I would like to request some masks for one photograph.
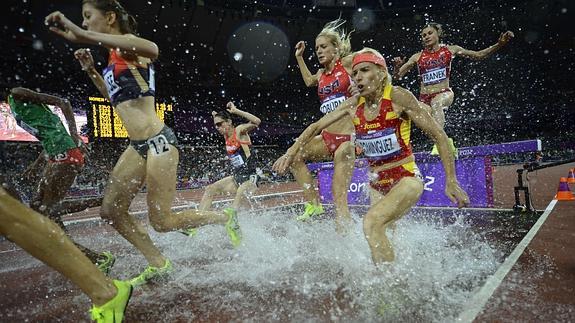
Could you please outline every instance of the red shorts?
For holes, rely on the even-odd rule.
[[[438,92],[430,94],[420,94],[419,98],[419,102],[420,101],[430,106],[431,106],[431,102],[434,97],[442,93],[448,92],[452,92],[453,91],[449,88],[445,88],[447,89],[443,89]]]
[[[421,178],[421,176],[415,162],[410,162],[405,164],[389,169],[381,171],[377,173],[375,178],[370,181],[370,186],[374,189],[383,194],[388,193],[391,188],[400,181],[403,177],[416,177]]]
[[[70,149],[63,153],[52,156],[49,158],[49,162],[52,163],[56,163],[77,164],[83,167],[84,163],[84,156],[82,152],[79,148],[72,148],[74,149]]]
[[[322,130],[321,135],[326,146],[329,152],[333,155],[340,145],[343,143],[351,140],[351,135],[335,134]]]

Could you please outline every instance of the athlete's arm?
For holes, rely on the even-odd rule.
[[[296,154],[313,138],[323,130],[346,115],[354,114],[357,106],[359,95],[354,86],[352,91],[353,95],[341,104],[340,104],[336,110],[323,116],[322,118],[308,126],[298,137],[293,144],[282,157],[277,160],[272,167],[273,170],[282,175],[287,170]]]
[[[75,51],[74,56],[78,61],[82,68],[82,70],[86,71],[91,80],[98,90],[106,99],[110,100],[106,86],[103,78],[100,73],[96,69],[94,63],[93,57],[89,49],[79,49]]]
[[[318,83],[318,74],[313,75],[308,68],[303,57],[303,53],[305,49],[305,42],[299,41],[296,45],[296,50],[295,54],[296,60],[298,64],[299,69],[305,84],[308,87],[316,86]]]
[[[488,57],[506,45],[514,36],[513,32],[509,31],[501,34],[497,43],[484,49],[477,51],[469,50],[456,45],[449,46],[449,49],[454,55],[472,59],[480,60],[484,59]]]
[[[35,161],[26,168],[22,174],[22,177],[28,181],[34,181],[38,178],[40,170],[42,170],[47,160],[46,156],[46,152],[43,150],[39,155]]]
[[[60,105],[58,105],[62,111],[66,119],[68,125],[68,129],[71,136],[75,139],[79,138],[79,136],[77,132],[76,124],[72,107],[69,101],[64,99]]]
[[[252,130],[256,128],[260,125],[261,121],[258,117],[248,112],[238,109],[233,102],[227,102],[226,109],[232,114],[237,115],[249,121],[249,123],[245,123],[237,126],[236,130],[239,135],[243,135]]]
[[[420,55],[418,53],[411,56],[408,61],[404,63],[404,59],[397,57],[393,59],[394,66],[393,77],[394,80],[398,80],[402,78],[416,65]]]
[[[103,47],[117,49],[155,60],[159,54],[159,49],[155,43],[131,34],[117,35],[95,32],[83,29],[72,22],[60,12],[56,11],[48,15],[45,19],[46,25],[53,25],[48,29],[71,42],[105,46]]]
[[[11,94],[15,100],[28,102],[33,103],[54,105],[59,106],[63,104],[63,101],[68,101],[64,99],[56,96],[40,93],[26,88],[20,87],[15,88],[11,89]]]
[[[429,113],[420,103],[410,91],[400,87],[394,86],[391,94],[391,98],[393,103],[394,111],[399,114],[405,114],[421,129],[436,143],[446,176],[446,195],[450,198],[452,202],[457,203],[459,208],[469,204],[469,199],[466,193],[461,189],[457,180],[455,171],[454,160],[448,145],[448,138],[444,130],[437,124]]]

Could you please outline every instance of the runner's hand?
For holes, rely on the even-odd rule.
[[[47,16],[45,19],[45,24],[49,26],[49,30],[66,39],[72,42],[81,42],[85,41],[85,37],[86,31],[69,20],[65,15],[58,11],[55,11]]]
[[[502,33],[499,38],[498,43],[499,46],[504,46],[514,37],[514,33],[510,31],[505,31],[507,32]]]
[[[290,154],[287,153],[282,156],[276,160],[271,169],[280,175],[286,174],[285,173],[291,164],[294,156]]]
[[[393,64],[394,68],[400,68],[405,62],[405,57],[396,57],[392,59]]]
[[[469,198],[466,192],[461,188],[457,182],[447,182],[446,186],[445,193],[450,200],[454,203],[458,205],[458,209],[468,205],[469,203]]]
[[[226,108],[227,111],[232,114],[235,114],[238,110],[233,102],[231,102],[231,101],[227,103]]]
[[[82,68],[82,70],[86,71],[91,69],[94,68],[94,60],[92,55],[91,54],[90,49],[83,48],[75,51],[74,56],[78,61],[80,64]]]
[[[295,56],[298,57],[302,57],[303,53],[305,49],[305,43],[304,41],[300,41],[296,44],[295,49],[296,47]]]

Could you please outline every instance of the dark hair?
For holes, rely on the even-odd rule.
[[[81,4],[91,4],[95,8],[103,12],[114,12],[118,21],[120,28],[120,32],[127,34],[135,34],[137,27],[137,23],[134,17],[127,12],[120,3],[116,0],[83,0]]]
[[[228,111],[216,111],[216,114],[212,116],[215,118],[215,117],[219,117],[225,120],[230,121],[232,120],[231,115]]]
[[[444,33],[442,25],[438,23],[432,22],[428,23],[422,28],[422,30],[428,27],[430,27],[436,30],[438,34],[439,39],[440,38],[444,36]]]

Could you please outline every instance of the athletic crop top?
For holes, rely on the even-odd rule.
[[[234,167],[241,167],[245,166],[248,161],[248,158],[242,146],[242,143],[246,145],[251,146],[251,140],[245,141],[240,141],[236,133],[235,128],[231,137],[225,137],[226,151],[231,163]]]
[[[424,86],[440,83],[445,80],[449,79],[452,59],[453,56],[446,45],[441,45],[437,51],[431,52],[426,49],[423,50],[420,57],[417,62],[420,79]]]
[[[318,95],[321,102],[320,111],[325,114],[333,111],[344,101],[350,96],[348,89],[351,84],[351,78],[343,66],[341,60],[337,60],[333,69],[330,73],[322,73],[318,81]]]
[[[110,50],[108,65],[103,72],[103,76],[112,105],[117,105],[122,102],[142,97],[155,95],[155,90],[154,69],[152,63],[140,63],[123,58],[118,50]]]
[[[19,126],[39,140],[47,154],[52,157],[77,147],[76,144],[57,115],[53,113],[47,105],[17,101],[10,94],[8,101],[12,112]]]
[[[393,111],[391,97],[390,98],[392,85],[385,85],[383,97],[380,103],[379,115],[373,120],[367,121],[364,114],[365,106],[365,99],[361,97],[359,103],[353,122],[355,127],[356,142],[362,152],[368,160],[370,166],[376,166],[393,162],[406,158],[412,154],[410,142],[411,120],[401,118]]]

